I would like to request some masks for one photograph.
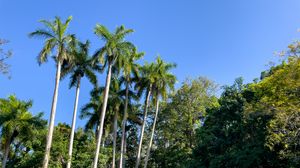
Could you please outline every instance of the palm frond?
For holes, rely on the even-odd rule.
[[[94,63],[95,62],[99,62],[97,63],[104,64],[105,63],[104,56],[106,52],[106,47],[103,47],[97,50],[96,51],[93,56]]]
[[[132,29],[124,29],[126,28],[122,25],[118,27],[117,26],[115,33],[115,39],[118,41],[122,40],[122,38],[123,40],[125,36],[129,34],[134,32],[134,30]]]
[[[44,24],[45,26],[46,27],[53,32],[57,31],[56,30],[56,27],[55,26],[52,22],[45,20],[40,20],[39,22]]]
[[[61,21],[60,17],[56,16],[55,19],[55,23],[57,27],[57,32],[58,40],[61,41],[62,41],[64,33],[63,28],[63,23]]]
[[[73,73],[70,77],[70,79],[69,88],[76,87],[81,77],[80,77],[78,73],[74,72],[76,73]]]
[[[55,47],[56,39],[52,38],[51,38],[47,40],[46,40],[45,44],[38,56],[37,59],[39,65],[41,65],[43,63],[47,62],[49,54],[50,54]]]
[[[72,16],[69,16],[66,20],[62,27],[62,33],[64,34],[69,25],[70,21],[72,20]]]
[[[94,33],[98,36],[103,40],[106,41],[110,40],[112,36],[108,29],[103,25],[97,24],[96,25],[96,26],[94,30]]]
[[[31,37],[42,38],[47,38],[45,39],[50,38],[55,38],[55,34],[54,36],[53,33],[44,29],[39,29],[35,30],[36,31],[30,33],[29,36],[29,37],[33,38]]]
[[[94,72],[89,69],[85,69],[84,73],[85,73],[86,76],[93,85],[96,86],[98,85],[97,77]]]

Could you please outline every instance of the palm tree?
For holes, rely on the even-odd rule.
[[[3,142],[4,147],[3,149],[3,153],[2,168],[5,168],[7,162],[11,144],[18,138],[22,140],[22,138],[34,137],[35,132],[33,131],[44,129],[46,124],[46,121],[42,119],[42,113],[38,113],[38,114],[34,116],[28,111],[32,106],[32,101],[22,101],[18,100],[15,96],[11,95],[6,99],[0,99],[0,119],[1,135]]]
[[[81,112],[79,116],[80,119],[88,119],[85,125],[85,131],[87,131],[91,129],[95,131],[95,135],[99,134],[97,133],[100,119],[99,110],[101,109],[102,105],[103,95],[99,88],[97,87],[95,87],[90,93],[90,99],[88,103],[84,105],[81,109]],[[103,90],[102,88],[101,90]]]
[[[139,139],[139,144],[137,154],[137,156],[135,168],[138,168],[140,163],[141,157],[141,151],[143,139],[144,131],[147,118],[147,115],[150,98],[152,93],[153,85],[154,82],[156,78],[157,74],[155,67],[153,63],[149,64],[146,63],[141,69],[141,77],[137,82],[135,86],[138,91],[138,95],[142,95],[144,91],[145,93],[146,91],[146,95],[144,107],[143,122]]]
[[[151,135],[149,143],[145,160],[144,168],[147,168],[148,160],[149,160],[152,143],[155,129],[158,114],[159,106],[159,99],[160,95],[163,99],[166,99],[168,90],[174,90],[174,85],[176,81],[176,77],[168,71],[177,66],[174,64],[166,63],[159,57],[157,57],[155,67],[158,74],[153,85],[153,96],[154,94],[156,104],[155,115],[152,128]]]
[[[131,29],[125,29],[124,26],[117,27],[116,31],[112,33],[108,31],[108,30],[105,26],[97,24],[95,28],[95,34],[105,41],[105,45],[96,52],[95,57],[97,61],[104,64],[104,67],[107,66],[107,72],[105,88],[103,96],[103,105],[101,110],[100,119],[99,132],[97,136],[97,143],[93,165],[94,168],[97,168],[98,161],[101,141],[103,131],[103,127],[104,123],[108,97],[112,72],[113,67],[118,70],[121,68],[120,65],[120,61],[133,46],[130,42],[124,40],[125,36],[133,32],[133,30]]]
[[[124,110],[125,90],[121,88],[121,84],[123,80],[113,76],[110,88],[108,102],[107,111],[107,115],[104,123],[106,123],[104,127],[105,136],[106,138],[112,127],[113,133],[112,131],[113,139],[113,156],[112,167],[115,167],[116,157],[116,146],[118,123],[120,118],[119,114],[123,108]],[[83,106],[81,113],[80,118],[88,118],[88,121],[84,129],[94,129],[98,127],[99,123],[99,115],[98,110],[102,105],[101,101],[100,102],[97,100],[102,100],[102,94],[105,87],[101,87],[97,89],[94,89],[91,93],[91,101],[87,104]],[[141,122],[136,115],[130,114],[127,118],[132,122],[137,124],[141,124]],[[129,90],[128,93],[128,98],[130,102],[132,98],[136,100],[138,99],[136,95],[133,91]],[[128,106],[129,109],[132,109],[131,103]]]
[[[125,88],[125,90],[121,88],[122,84],[121,86],[123,80],[122,79],[118,79],[117,76],[115,76],[112,81],[111,88],[109,94],[107,111],[114,116],[113,119],[113,155],[112,168],[116,167],[115,166],[116,158],[116,148],[117,142],[116,144],[117,139],[118,123],[120,117],[119,115],[122,109],[126,108],[124,103],[126,98],[126,91],[127,93],[128,102],[129,101],[133,100],[131,99],[137,100],[138,98],[135,93],[128,89],[127,91]],[[138,118],[133,115],[130,115],[129,118],[132,121],[136,123],[136,118]],[[129,108],[132,109],[131,103],[130,105],[129,103]]]
[[[42,20],[41,23],[43,23],[46,28],[42,29],[38,29],[28,35],[31,37],[41,37],[46,39],[43,47],[38,56],[38,62],[40,66],[43,63],[47,62],[49,56],[53,50],[57,50],[56,55],[54,59],[57,65],[55,86],[52,103],[50,119],[47,138],[45,153],[43,164],[43,168],[47,168],[50,157],[50,150],[51,146],[54,127],[54,122],[55,118],[57,101],[61,69],[62,64],[67,62],[70,56],[66,51],[70,42],[74,39],[74,35],[70,35],[66,34],[66,31],[70,22],[73,18],[71,16],[63,23],[59,17],[55,17],[55,20],[51,22],[51,21]]]
[[[108,100],[109,104],[107,110],[108,111],[110,111],[113,116],[113,153],[112,164],[112,168],[115,168],[116,156],[116,147],[118,123],[119,116],[119,112],[121,108],[122,105],[123,107],[123,95],[121,95],[125,92],[122,92],[121,88],[121,84],[117,77],[115,77],[112,81],[112,83]]]
[[[69,74],[71,75],[70,78],[70,88],[75,87],[76,87],[76,94],[73,113],[72,126],[69,145],[68,158],[67,168],[71,168],[72,152],[73,144],[75,129],[77,113],[78,102],[80,89],[81,78],[85,76],[88,78],[91,83],[95,86],[97,85],[97,78],[95,74],[94,75],[94,71],[101,71],[101,68],[96,64],[92,64],[93,60],[89,56],[89,45],[90,45],[89,41],[84,42],[86,43],[76,42],[74,43],[72,47],[72,51],[69,53],[73,55],[73,59],[69,62],[69,65],[63,67],[62,70],[62,74],[61,76],[62,78]]]
[[[99,108],[100,110],[103,104],[103,91],[105,88],[106,87],[102,87],[98,88],[97,85],[90,93],[90,101],[81,108],[81,113],[79,117],[82,119],[87,119],[87,121],[85,125],[85,131],[87,131],[91,129],[95,131],[96,138],[98,136],[100,123],[100,119]],[[104,124],[105,123],[106,123],[103,128],[103,134],[104,134],[102,146],[104,147],[105,138],[106,140],[110,132],[112,126],[113,116],[111,113],[111,111],[108,111],[107,115],[105,118]]]
[[[127,113],[128,109],[129,93],[129,88],[131,84],[131,75],[133,74],[135,78],[138,77],[139,65],[135,63],[135,61],[141,58],[144,54],[145,53],[139,53],[135,50],[137,49],[135,47],[132,52],[131,51],[130,56],[123,59],[122,68],[123,66],[123,77],[125,84],[126,91],[125,100],[125,106],[123,115],[122,126],[122,131],[121,146],[121,150],[119,166],[121,168],[125,166],[123,164],[124,154],[125,156],[124,151],[126,151],[125,146],[126,133],[125,130],[127,119],[128,114]]]

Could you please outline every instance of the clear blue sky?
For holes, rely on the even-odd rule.
[[[29,39],[27,35],[40,26],[38,19],[52,19],[56,16],[60,16],[65,19],[69,15],[73,15],[73,20],[70,25],[69,33],[76,33],[81,40],[91,39],[92,44],[92,52],[103,44],[93,33],[93,29],[96,23],[104,24],[112,30],[117,26],[123,24],[128,28],[132,28],[136,31],[128,39],[134,42],[140,50],[147,52],[144,60],[152,61],[158,53],[166,60],[170,62],[176,62],[179,66],[173,71],[181,82],[187,77],[206,76],[221,85],[232,84],[235,78],[241,76],[248,82],[259,76],[261,71],[266,69],[266,65],[269,61],[274,59],[274,52],[284,50],[289,43],[299,38],[300,18],[300,0],[253,0],[249,1],[233,0],[228,1],[206,0],[184,0],[163,1],[159,0],[144,1],[138,0],[111,0],[106,2],[99,0],[88,0],[84,1],[70,0],[0,0],[0,38],[11,40],[7,48],[13,49],[14,55],[10,61],[12,74],[12,80],[0,75],[0,97],[5,97],[14,92],[20,99],[30,99],[34,100],[33,112],[43,111],[48,120],[54,86],[55,68],[53,60],[39,67],[36,61],[36,57],[41,48],[43,41],[36,39]],[[56,122],[71,122],[75,89],[68,90],[68,81],[64,80],[60,86]],[[89,99],[90,84],[84,79],[82,86],[79,105],[85,104]],[[79,125],[83,125],[85,121],[79,121]],[[100,83],[104,83],[103,77]]]

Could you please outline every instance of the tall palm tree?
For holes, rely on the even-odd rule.
[[[32,101],[24,101],[18,100],[15,96],[11,95],[6,99],[0,99],[0,119],[1,137],[3,141],[4,148],[3,149],[3,153],[2,168],[5,168],[7,162],[11,144],[18,138],[19,139],[31,137],[34,137],[34,130],[40,130],[45,128],[46,121],[42,119],[42,112],[34,116],[28,111],[32,106]]]
[[[94,75],[94,71],[101,71],[101,69],[99,65],[93,63],[93,59],[89,56],[89,48],[90,42],[88,41],[84,42],[86,43],[77,42],[78,41],[74,42],[71,48],[72,48],[70,52],[73,55],[73,59],[69,61],[68,65],[64,66],[62,69],[62,74],[61,76],[62,78],[69,74],[71,75],[70,78],[70,88],[75,87],[76,87],[76,94],[73,113],[72,124],[70,139],[69,147],[68,156],[67,168],[71,168],[72,152],[73,144],[75,129],[77,113],[78,102],[80,89],[81,79],[82,77],[86,76],[93,85],[96,86],[97,84],[97,78],[95,74]]]
[[[147,168],[148,160],[149,160],[152,143],[155,129],[157,119],[158,115],[159,105],[159,99],[160,95],[163,99],[166,99],[167,97],[167,92],[170,90],[174,90],[174,85],[176,81],[176,77],[168,71],[172,70],[171,69],[176,67],[176,64],[172,64],[164,62],[160,57],[157,57],[156,61],[155,68],[158,73],[158,74],[153,85],[153,94],[155,98],[156,99],[154,99],[156,103],[155,115],[152,128],[151,135],[147,151],[145,161],[144,168]]]
[[[71,16],[63,23],[59,17],[55,17],[54,21],[41,20],[40,22],[44,24],[45,28],[43,29],[38,29],[28,35],[31,37],[40,37],[45,39],[44,45],[38,56],[38,62],[40,66],[43,63],[47,62],[48,58],[52,52],[52,51],[56,50],[56,55],[54,59],[57,65],[56,71],[56,75],[55,86],[53,97],[50,117],[50,121],[48,131],[46,146],[44,159],[43,164],[43,168],[47,168],[50,157],[50,150],[51,146],[54,127],[54,122],[55,118],[57,101],[61,69],[62,64],[67,62],[70,58],[70,54],[67,54],[67,49],[70,42],[74,39],[74,35],[65,34],[72,17]]]
[[[120,168],[124,167],[124,161],[123,163],[124,155],[124,151],[126,151],[125,146],[126,133],[125,130],[128,114],[127,115],[128,111],[129,91],[129,88],[131,84],[132,80],[131,81],[132,75],[132,73],[135,78],[138,77],[139,67],[139,65],[135,63],[135,61],[141,58],[144,54],[145,53],[139,53],[135,50],[137,49],[135,47],[132,52],[131,51],[130,56],[123,59],[122,68],[123,66],[123,77],[125,85],[126,92],[125,95],[125,104],[123,116],[122,125],[122,129],[121,148],[120,159],[119,166]]]
[[[126,30],[124,26],[117,27],[117,28],[114,33],[109,32],[107,28],[105,26],[97,24],[95,28],[95,34],[105,41],[105,45],[96,52],[95,57],[97,61],[104,64],[104,66],[107,66],[107,72],[105,88],[103,96],[103,103],[100,116],[100,123],[99,132],[97,138],[97,143],[93,165],[94,168],[97,168],[98,161],[101,141],[103,131],[103,127],[104,123],[108,97],[112,72],[113,67],[118,70],[121,69],[121,64],[119,63],[121,59],[125,56],[128,51],[133,48],[133,45],[129,42],[124,40],[125,36],[133,32],[133,30],[131,29],[127,29]]]
[[[153,84],[156,78],[157,74],[154,63],[148,64],[146,63],[141,69],[141,77],[137,82],[135,86],[138,91],[138,95],[142,95],[145,91],[146,92],[146,96],[144,106],[143,122],[142,125],[139,140],[139,144],[137,153],[137,157],[136,161],[135,168],[138,168],[140,163],[141,157],[141,151],[143,139],[144,131],[147,118],[148,107],[149,105],[150,99],[152,92],[153,88]]]

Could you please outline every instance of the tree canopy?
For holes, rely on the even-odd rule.
[[[72,16],[63,21],[58,17],[51,21],[41,20],[44,28],[31,32],[30,37],[39,37],[44,39],[44,44],[38,55],[38,64],[42,64],[55,53],[54,59],[56,64],[56,78],[49,124],[43,118],[43,112],[30,112],[34,102],[30,100],[20,100],[15,95],[11,95],[6,98],[0,98],[0,156],[2,168],[34,168],[43,167],[60,168],[69,167],[80,168],[84,167],[105,168],[125,167],[182,168],[214,168],[225,167],[258,168],[281,167],[300,168],[300,42],[291,43],[278,62],[261,73],[260,77],[249,83],[245,83],[242,77],[238,77],[232,85],[220,86],[209,78],[200,76],[193,78],[187,78],[181,83],[177,83],[176,75],[171,72],[176,67],[176,63],[169,63],[159,56],[152,62],[141,63],[141,58],[146,54],[137,50],[136,45],[124,38],[135,31],[119,26],[113,31],[100,24],[95,25],[94,34],[104,41],[90,56],[90,41],[80,42],[75,35],[67,32]],[[54,124],[58,94],[59,81],[70,78],[70,88],[75,87],[76,91],[72,124],[60,123]],[[79,93],[81,87],[80,82],[83,77],[87,77],[94,89],[90,90],[89,100],[83,107],[78,107]],[[9,67],[5,61],[12,53],[3,50],[2,46],[6,41],[0,40],[0,73],[7,73]],[[81,108],[79,118],[86,121],[84,126],[76,126],[77,108]],[[105,80],[105,84],[101,86],[101,82]]]

